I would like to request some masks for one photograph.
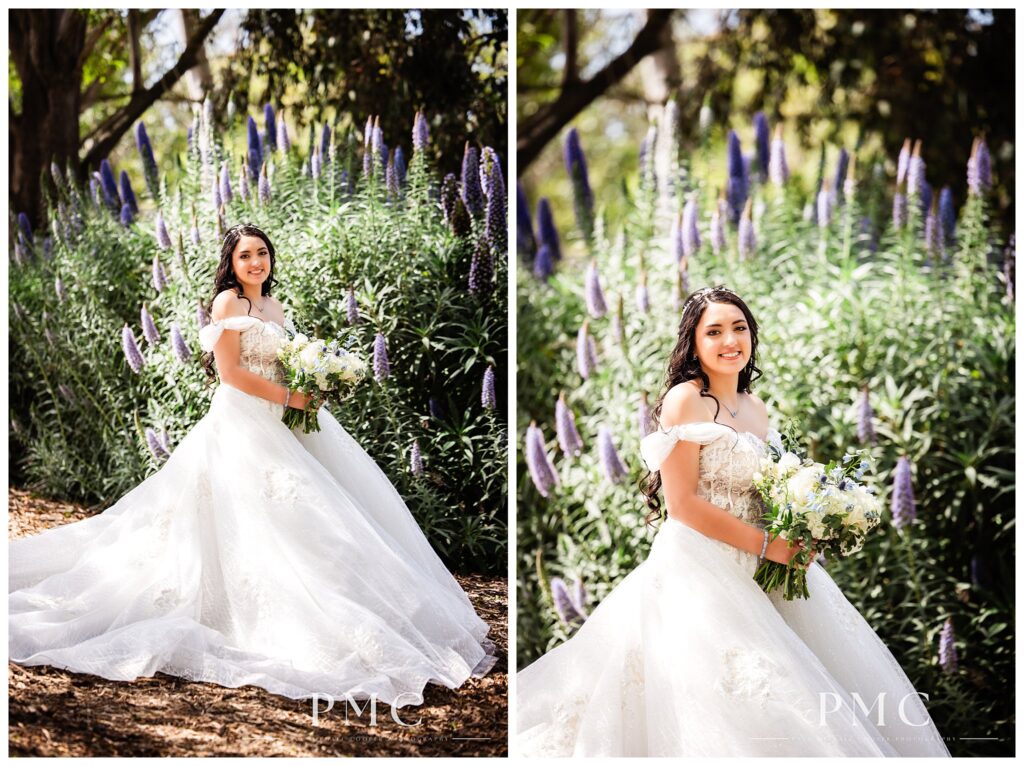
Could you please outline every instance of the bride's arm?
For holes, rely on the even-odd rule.
[[[755,555],[760,555],[764,539],[763,530],[745,522],[699,496],[697,492],[699,473],[699,443],[680,439],[660,467],[663,490],[669,516],[703,534]],[[685,423],[707,421],[707,410],[699,400],[699,393],[691,385],[679,385],[672,389],[664,399],[660,420],[665,427]],[[787,564],[800,548],[788,545],[787,541],[779,538],[769,543],[765,558]]]

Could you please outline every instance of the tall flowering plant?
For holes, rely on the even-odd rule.
[[[286,408],[282,420],[289,428],[302,427],[304,434],[320,430],[316,412],[317,401],[340,398],[341,392],[362,378],[366,369],[366,361],[340,347],[336,341],[330,343],[318,338],[310,338],[300,333],[293,338],[282,342],[278,351],[278,356],[284,367],[288,386],[313,393],[313,397],[304,409]]]
[[[861,481],[870,463],[860,457],[864,450],[848,453],[839,461],[832,461],[825,465],[801,458],[790,452],[779,452],[773,446],[770,457],[763,459],[759,471],[754,474],[754,483],[766,504],[765,526],[771,538],[780,537],[788,541],[803,540],[807,545],[794,556],[788,565],[766,560],[757,569],[754,579],[767,594],[782,587],[785,600],[808,597],[806,567],[817,552],[841,556],[849,555],[861,549],[868,532],[879,523],[881,507],[878,498]]]

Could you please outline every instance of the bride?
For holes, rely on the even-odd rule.
[[[650,555],[606,597],[574,636],[517,674],[518,750],[524,755],[631,756],[948,756],[948,751],[917,693],[889,651],[818,563],[807,571],[811,599],[786,602],[779,594],[766,595],[752,579],[760,557],[786,564],[799,550],[780,538],[769,542],[759,523],[763,504],[751,481],[768,442],[781,445],[762,401],[748,390],[756,369],[757,325],[744,301],[726,288],[709,288],[690,295],[683,310],[677,343],[669,363],[666,391],[653,413],[660,427],[641,441],[641,453],[652,473],[643,489],[655,516],[660,515],[659,491],[663,491],[668,517],[655,536]]]
[[[162,673],[229,687],[255,685],[288,698],[375,699],[397,707],[422,704],[426,682],[457,688],[472,675],[484,675],[495,662],[487,626],[427,542],[405,504],[376,464],[326,409],[318,409],[319,432],[290,431],[280,420],[285,406],[304,408],[311,397],[285,388],[276,350],[286,331],[295,332],[280,303],[271,296],[276,254],[267,234],[249,224],[233,227],[225,236],[215,282],[211,322],[199,332],[202,348],[213,353],[220,379],[210,407],[161,468],[100,515],[9,543],[9,657],[22,665],[49,665],[119,681]]]

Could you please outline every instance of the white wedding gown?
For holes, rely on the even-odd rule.
[[[430,546],[398,493],[375,463],[326,409],[319,410],[320,433],[291,432],[282,422],[283,407],[221,383],[208,411],[156,472],[99,515],[9,543],[9,657],[20,665],[49,665],[115,680],[129,680],[159,672],[228,687],[255,685],[288,698],[373,698],[397,706],[423,704],[422,690],[428,681],[456,689],[472,675],[484,675],[495,662],[487,626]],[[200,333],[201,347],[210,351],[224,329],[240,331],[241,365],[264,377],[282,383],[284,371],[275,355],[285,329],[253,317],[234,317],[208,325]]]
[[[573,637],[518,673],[516,690],[518,717],[517,753],[533,756],[946,756],[948,751],[915,690],[890,652],[817,562],[807,576],[811,599],[786,602],[779,594],[766,595],[752,579],[758,557],[701,534],[671,518],[660,526],[647,559],[612,590]],[[691,423],[652,433],[640,445],[647,465],[655,471],[680,439],[700,443],[698,495],[750,523],[759,524],[763,506],[751,479],[767,447],[756,435],[716,423]],[[779,445],[777,432],[769,429],[769,440]]]

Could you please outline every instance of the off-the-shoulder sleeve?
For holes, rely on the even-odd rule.
[[[292,320],[291,317],[286,315],[284,321],[284,329],[293,336],[298,333]]]
[[[781,436],[777,430],[769,426],[767,433],[767,443],[776,449],[780,454],[785,452],[781,439]]]
[[[242,331],[250,328],[257,324],[260,320],[254,317],[239,316],[235,317],[228,317],[222,320],[212,322],[200,330],[199,335],[200,347],[205,351],[212,351],[224,330],[233,330]]]
[[[683,440],[695,442],[703,445],[711,442],[721,436],[723,429],[730,430],[725,426],[719,423],[707,422],[697,422],[677,425],[655,431],[642,438],[640,447],[642,456],[650,471],[659,470],[661,464],[673,450],[677,441]]]

